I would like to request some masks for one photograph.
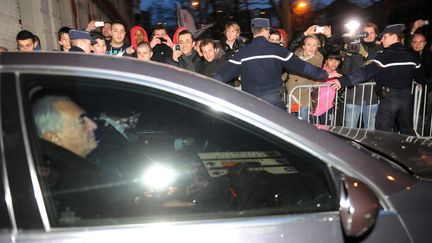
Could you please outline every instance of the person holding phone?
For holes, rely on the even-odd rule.
[[[161,23],[157,23],[153,31],[152,40],[150,41],[150,45],[152,49],[153,55],[151,59],[151,60],[163,63],[165,63],[166,60],[171,57],[173,52],[172,48],[174,47],[171,39],[164,24]]]
[[[167,63],[181,68],[200,73],[202,68],[202,60],[194,48],[195,44],[195,41],[192,33],[187,30],[184,30],[179,33],[178,39],[180,44],[174,46],[173,50],[172,57],[167,60]]]

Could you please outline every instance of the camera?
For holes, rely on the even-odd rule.
[[[346,44],[344,50],[345,51],[348,53],[354,54],[355,53],[359,53],[360,50],[361,40],[363,38],[369,37],[367,32],[360,32],[362,33],[357,33],[346,35],[344,35],[344,41]]]
[[[175,50],[178,51],[180,51],[180,45],[178,44],[175,45]]]
[[[316,26],[315,32],[318,33],[324,33],[325,28],[322,26],[318,26],[317,28]]]
[[[161,43],[164,42],[168,41],[165,39],[166,38],[158,37],[160,39]]]

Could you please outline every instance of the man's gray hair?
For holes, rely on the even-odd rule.
[[[63,124],[63,119],[60,113],[56,110],[55,105],[57,102],[64,101],[71,101],[69,97],[63,96],[58,96],[48,95],[50,96],[45,96],[39,99],[33,104],[32,109],[33,115],[38,132],[38,136],[42,138],[44,133],[47,131],[58,132],[62,130]]]

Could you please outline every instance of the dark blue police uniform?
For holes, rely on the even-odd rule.
[[[291,73],[295,73],[316,80],[324,80],[328,78],[328,73],[322,69],[303,61],[296,56],[291,52],[277,44],[269,42],[264,36],[258,36],[248,45],[240,48],[238,52],[221,67],[215,76],[216,79],[227,82],[236,77],[241,76],[241,80],[242,90],[258,97],[284,110],[285,106],[281,99],[280,92],[282,85],[282,74],[284,69]]]
[[[353,85],[375,77],[376,83],[377,93],[380,99],[380,103],[377,110],[375,126],[377,130],[392,131],[396,126],[401,133],[410,135],[414,135],[412,118],[413,100],[411,90],[413,79],[420,83],[424,82],[424,73],[420,66],[418,59],[411,53],[400,43],[394,43],[382,52],[378,53],[375,59],[371,60],[369,64],[360,68],[346,76],[340,78],[339,80],[342,87]]]

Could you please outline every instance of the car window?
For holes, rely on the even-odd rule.
[[[141,222],[191,220],[268,215],[310,213],[336,210],[336,199],[334,195],[334,187],[325,164],[307,153],[241,120],[179,96],[151,88],[105,80],[72,77],[28,76],[23,75],[26,109],[33,109],[33,115],[27,116],[27,122],[35,140],[34,157],[50,221],[53,226],[100,225]],[[62,125],[56,127],[56,117],[42,116],[35,111],[46,97],[52,98],[55,112],[61,111]],[[45,132],[41,133],[40,124],[45,125]]]
[[[0,196],[1,194],[0,203],[0,232],[6,229],[11,229],[11,224],[9,219],[10,219],[7,208],[6,202],[6,198],[4,190],[3,181],[3,176],[1,173],[0,178]],[[0,167],[0,172],[2,172],[2,170]],[[1,166],[1,162],[0,164]]]

